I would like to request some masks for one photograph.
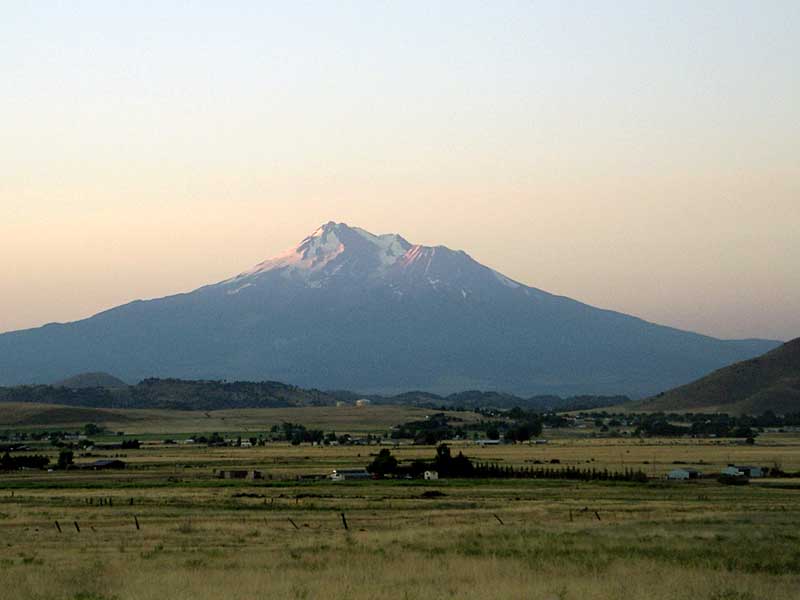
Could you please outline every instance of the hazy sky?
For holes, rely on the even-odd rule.
[[[84,2],[5,2],[0,13],[0,331],[80,318],[133,299],[167,295],[226,278],[294,244],[327,220],[344,221],[378,233],[399,232],[413,242],[452,246],[529,285],[666,324],[723,337],[800,337],[800,2],[464,2]]]

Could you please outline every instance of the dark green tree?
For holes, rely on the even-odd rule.
[[[88,436],[94,436],[99,434],[103,432],[103,428],[93,423],[89,423],[84,426],[84,434]]]
[[[72,451],[67,449],[63,449],[59,452],[59,456],[57,466],[58,469],[64,469],[68,468],[68,466],[73,464],[73,459],[74,455]]]
[[[388,474],[394,474],[397,470],[398,463],[395,457],[391,455],[390,450],[384,448],[380,450],[378,454],[366,469],[370,472],[376,474],[382,477]]]

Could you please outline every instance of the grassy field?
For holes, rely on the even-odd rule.
[[[112,431],[121,431],[133,435],[154,434],[160,436],[167,434],[179,435],[216,432],[232,432],[247,433],[268,431],[271,426],[287,422],[298,422],[311,429],[352,433],[385,433],[391,426],[408,421],[421,419],[435,411],[407,406],[390,405],[380,406],[303,407],[206,411],[189,411],[146,409],[99,409],[28,403],[0,403],[0,429],[19,431],[44,429],[75,428],[91,422],[103,426]],[[461,418],[478,419],[474,412],[445,412]]]
[[[367,465],[378,446],[293,446],[277,443],[251,448],[163,445],[154,431],[140,450],[92,452],[92,456],[75,456],[78,463],[118,455],[129,464],[125,471],[25,471],[0,476],[0,599],[97,600],[311,598],[374,599],[632,599],[783,600],[800,598],[800,480],[754,480],[747,486],[723,486],[712,479],[671,484],[660,477],[677,464],[689,463],[711,474],[730,462],[770,465],[778,462],[785,470],[800,470],[800,434],[765,434],[752,446],[724,440],[594,438],[591,431],[544,431],[549,444],[482,447],[463,442],[452,445],[474,459],[513,465],[551,463],[614,469],[639,467],[655,478],[648,484],[538,480],[367,481],[363,482],[298,481],[296,476]],[[373,426],[363,420],[367,412],[326,412],[340,409],[313,409],[294,415],[251,412],[259,430],[276,419],[308,423],[314,418],[326,429],[378,431],[421,411],[392,414],[382,407],[367,408],[385,420]],[[259,468],[269,478],[253,482],[214,479],[214,468]],[[432,446],[399,446],[391,450],[401,461],[434,456]],[[172,433],[175,424],[160,423],[150,414],[151,427]],[[250,411],[233,411],[240,429]]]

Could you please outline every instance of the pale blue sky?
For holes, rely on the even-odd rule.
[[[175,293],[226,277],[298,241],[325,220],[343,220],[377,232],[398,231],[413,241],[453,245],[524,283],[660,322],[716,335],[788,338],[800,335],[800,107],[800,2],[65,2],[6,2],[0,13],[0,331],[85,316],[130,299]]]

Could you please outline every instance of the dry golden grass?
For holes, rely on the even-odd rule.
[[[74,428],[92,422],[114,431],[123,431],[130,435],[153,434],[188,434],[218,432],[261,432],[284,422],[301,423],[310,429],[320,429],[342,433],[381,433],[400,423],[421,419],[437,411],[407,406],[387,405],[324,407],[305,407],[203,411],[184,411],[156,409],[93,409],[29,403],[0,403],[0,429],[22,430],[48,428]],[[478,415],[468,412],[448,413],[466,420],[478,420]]]
[[[789,491],[764,488],[728,488],[716,485],[651,487],[622,485],[506,481],[497,483],[447,482],[429,486],[378,482],[359,484],[274,485],[234,484],[219,488],[199,487],[119,489],[19,489],[1,499],[0,598],[117,598],[121,599],[288,598],[626,598],[795,599],[800,585],[797,523],[800,515]],[[434,488],[446,494],[435,500],[420,500],[422,490]],[[339,514],[345,511],[351,530],[344,531]],[[97,506],[100,498],[113,497],[113,505]],[[142,529],[136,531],[133,514],[139,517]],[[237,492],[264,496],[236,497]],[[57,531],[53,521],[59,520],[63,533]]]
[[[294,475],[365,464],[378,447],[295,447],[277,444],[261,448],[212,448],[153,444],[126,453],[130,468],[123,472],[26,472],[1,476],[0,487],[0,599],[103,600],[313,598],[619,599],[789,600],[800,597],[800,507],[797,502],[800,483],[786,480],[756,482],[744,487],[723,486],[713,481],[669,484],[662,481],[645,485],[532,480],[411,482],[391,481],[297,483]],[[636,441],[557,437],[546,446],[456,447],[474,458],[516,464],[558,458],[562,463],[614,468],[641,465],[655,456],[659,473],[676,460],[704,460],[710,470],[728,461],[761,463],[774,455],[788,468],[798,463],[800,439],[768,434],[754,447],[707,441]],[[212,469],[222,465],[259,467],[273,480],[249,482],[213,480]],[[406,447],[392,450],[403,460],[433,455],[433,447]],[[440,490],[440,498],[422,499],[425,490]],[[350,528],[345,531],[339,514],[345,512]]]

